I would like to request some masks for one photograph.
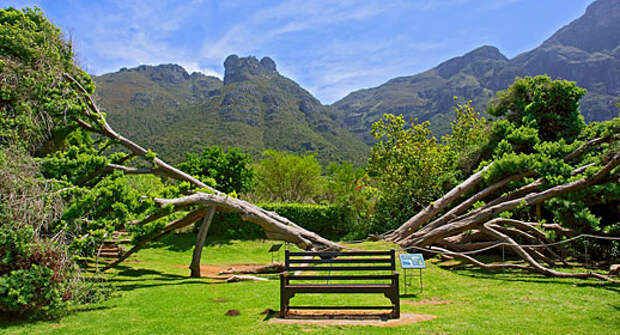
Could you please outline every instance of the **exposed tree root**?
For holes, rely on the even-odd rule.
[[[534,170],[508,176],[490,185],[450,208],[452,202],[475,189],[482,179],[482,171],[472,176],[407,221],[392,233],[386,236],[386,240],[397,243],[405,249],[415,247],[431,247],[436,250],[441,250],[445,256],[463,259],[485,269],[517,268],[539,273],[543,275],[570,278],[594,278],[609,281],[615,281],[604,274],[591,272],[577,273],[566,273],[543,266],[538,262],[543,262],[552,267],[559,261],[567,265],[565,258],[569,251],[559,245],[555,245],[548,237],[546,231],[553,231],[558,237],[574,237],[577,233],[556,223],[525,222],[511,219],[497,218],[500,213],[527,206],[539,206],[547,200],[572,193],[596,185],[600,185],[618,180],[616,173],[610,175],[620,164],[620,152],[616,151],[601,164],[599,170],[592,175],[543,190],[540,189],[543,184],[542,179],[538,179],[522,187],[492,199],[492,195],[511,182],[535,175]],[[476,251],[500,243],[508,246],[510,251],[525,261],[528,265],[507,263],[497,264],[487,264],[478,260],[465,251]],[[610,142],[610,138],[599,138],[586,143],[564,158],[565,162],[573,159],[597,144]],[[490,198],[486,205],[466,213],[476,202]],[[595,164],[591,163],[573,170],[571,175],[578,175]],[[522,247],[514,239],[528,242]],[[434,216],[447,209],[447,211],[433,220]]]

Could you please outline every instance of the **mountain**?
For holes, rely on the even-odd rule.
[[[254,57],[239,57],[231,54],[225,61],[225,75],[223,80],[195,72],[189,75],[180,65],[141,66],[95,77],[97,87],[96,94],[107,115],[108,122],[120,132],[159,153],[163,157],[172,161],[178,161],[183,158],[185,152],[196,152],[209,145],[238,146],[256,156],[268,148],[293,152],[298,154],[315,153],[322,162],[347,160],[359,164],[363,163],[368,154],[369,147],[345,129],[332,108],[325,106],[295,82],[279,74],[274,61],[267,57],[259,60]]]
[[[551,78],[576,81],[578,86],[586,88],[588,92],[580,102],[581,111],[587,121],[608,120],[618,115],[616,104],[620,95],[620,0],[598,0],[591,4],[584,15],[559,30],[538,47],[508,60],[496,47],[483,46],[460,57],[453,58],[432,69],[416,75],[394,78],[377,87],[355,91],[333,104],[347,128],[369,144],[374,142],[369,132],[370,125],[385,113],[402,114],[408,119],[417,117],[421,121],[430,120],[432,129],[438,134],[445,134],[449,129],[449,123],[453,118],[454,96],[472,100],[478,110],[484,110],[487,103],[497,91],[507,88],[517,76],[548,74]]]

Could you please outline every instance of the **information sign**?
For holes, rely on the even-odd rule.
[[[425,264],[424,260],[423,255],[419,253],[414,253],[416,254],[401,254],[399,255],[401,266],[404,269],[421,269],[425,268]]]

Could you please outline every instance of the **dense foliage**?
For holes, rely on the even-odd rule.
[[[455,121],[450,124],[454,132],[438,141],[432,134],[428,122],[419,123],[414,120],[407,124],[402,115],[385,114],[382,119],[373,124],[372,132],[377,141],[371,152],[368,166],[369,172],[376,180],[378,188],[381,192],[376,207],[376,211],[372,221],[372,232],[378,233],[397,227],[429,203],[443,194],[445,190],[470,173],[479,163],[482,155],[481,144],[485,143],[488,131],[485,120],[469,104],[458,104],[455,110],[457,115]]]
[[[302,227],[330,239],[337,240],[351,232],[353,228],[338,206],[334,205],[307,204],[293,203],[258,203],[257,205],[267,210],[273,211],[287,218]],[[241,216],[237,213],[217,213],[214,217],[212,226],[209,234],[217,238],[232,239],[243,239],[266,238],[263,230],[258,226],[242,221]]]
[[[542,141],[555,141],[562,138],[569,142],[575,140],[585,126],[583,118],[579,112],[579,101],[587,91],[583,88],[577,87],[575,83],[563,80],[552,81],[547,75],[533,77],[517,78],[513,84],[507,89],[499,92],[491,102],[488,113],[495,116],[503,116],[517,127],[528,125],[538,129],[538,135]]]
[[[19,149],[0,149],[0,312],[7,313],[22,314],[40,310],[55,310],[62,306],[71,294],[65,282],[71,265],[62,248],[48,238],[50,232],[47,228],[58,216],[62,211],[62,202],[54,192],[60,189],[57,184],[41,178],[35,161]]]
[[[25,9],[21,11],[11,8],[0,11],[0,145],[13,144],[26,149],[31,153],[44,154],[61,145],[63,139],[76,125],[71,121],[73,116],[80,115],[84,112],[85,108],[70,84],[62,79],[63,72],[70,73],[79,80],[89,93],[94,92],[94,85],[89,76],[73,64],[73,53],[70,44],[63,40],[60,30],[48,21],[39,10]]]
[[[97,157],[91,146],[95,143],[93,139],[77,131],[76,118],[80,116],[90,117],[73,85],[64,79],[65,74],[71,75],[91,94],[95,89],[90,77],[74,65],[71,45],[64,40],[59,29],[49,22],[38,9],[17,10],[11,8],[0,11],[0,272],[0,311],[26,316],[40,312],[55,313],[62,311],[69,301],[95,301],[100,294],[94,292],[100,284],[84,283],[68,246],[80,238],[79,229],[74,229],[76,221],[63,219],[72,209],[72,201],[79,201],[71,193],[81,191],[75,184],[79,175],[91,172],[110,159]],[[70,161],[69,156],[75,161],[84,160],[76,165],[61,166]],[[33,159],[32,156],[44,156],[54,154],[42,160]],[[63,155],[56,155],[63,147],[68,149]],[[54,169],[48,162],[57,162]]]
[[[263,153],[265,157],[256,165],[257,185],[257,192],[266,200],[271,201],[294,202],[306,202],[314,199],[321,194],[323,188],[322,167],[317,160],[315,155],[298,156],[290,153],[280,152],[273,150],[267,150]]]
[[[192,175],[197,176],[203,181],[208,182],[205,178],[212,178],[215,182],[215,187],[221,191],[227,193],[235,192],[239,194],[249,192],[253,190],[255,182],[254,170],[250,165],[252,161],[250,155],[241,151],[239,148],[231,148],[226,151],[220,146],[204,147],[201,154],[197,154],[187,153],[184,161],[178,165],[179,169]]]
[[[377,189],[372,186],[372,182],[365,169],[360,167],[355,167],[350,163],[332,163],[327,166],[326,171],[325,199],[328,203],[335,204],[339,209],[349,228],[347,238],[363,238],[369,235],[370,221],[374,213],[376,199],[378,195]]]

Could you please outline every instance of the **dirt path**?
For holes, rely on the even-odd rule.
[[[201,277],[213,279],[222,279],[224,280],[229,278],[235,274],[262,274],[270,273],[274,274],[282,271],[280,263],[263,264],[249,263],[244,264],[237,264],[215,265],[201,265],[200,268]],[[185,265],[175,265],[174,268],[189,268]]]
[[[353,325],[368,326],[389,327],[406,325],[434,319],[437,316],[425,314],[401,313],[400,319],[392,319],[386,320],[381,318],[385,313],[380,313],[364,311],[335,311],[322,311],[318,312],[308,311],[296,311],[293,315],[289,314],[292,318],[283,319],[279,318],[271,318],[268,323],[283,324],[296,324],[319,325],[329,326],[338,325]]]

